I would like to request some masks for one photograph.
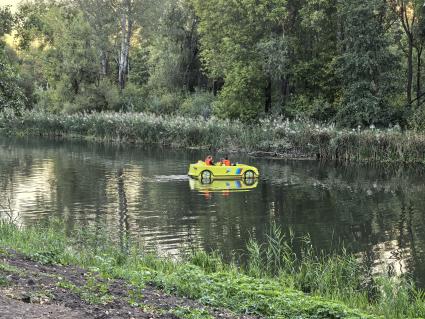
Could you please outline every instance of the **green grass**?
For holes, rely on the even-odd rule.
[[[182,147],[201,147],[232,151],[252,152],[254,151],[269,152],[326,159],[335,159],[347,161],[415,162],[425,163],[425,133],[410,131],[402,132],[398,129],[376,130],[378,129],[356,130],[338,129],[333,126],[319,125],[302,121],[288,121],[282,118],[266,119],[250,126],[240,122],[216,119],[190,118],[179,116],[161,116],[144,113],[97,113],[87,114],[59,115],[28,111],[24,112],[20,117],[11,112],[0,112],[0,131],[6,134],[46,136],[78,137],[102,141],[161,144]]]
[[[291,248],[292,235],[285,236],[278,227],[272,226],[267,241],[261,244],[254,241],[249,242],[250,255],[246,266],[225,263],[218,254],[208,254],[202,251],[196,252],[179,261],[174,260],[147,253],[135,245],[124,252],[106,237],[99,238],[87,231],[74,233],[73,237],[66,236],[61,225],[52,223],[48,226],[36,226],[21,229],[12,224],[4,222],[0,224],[0,249],[13,249],[39,262],[66,265],[78,265],[102,278],[106,283],[108,279],[122,279],[132,285],[133,289],[141,289],[147,284],[152,284],[167,292],[197,300],[206,306],[223,307],[239,314],[250,314],[276,318],[414,318],[425,317],[425,301],[424,294],[415,288],[413,284],[401,278],[375,277],[373,283],[366,285],[363,268],[352,255],[346,254],[328,256],[314,252],[307,237],[300,252],[296,253]],[[107,295],[107,285],[100,287],[97,282],[78,289],[80,294],[95,292],[96,299],[91,302],[108,302],[101,297]],[[200,310],[186,309],[173,309],[186,318],[209,317],[208,313]],[[131,298],[135,304],[139,298],[140,290]],[[372,284],[374,295],[371,298],[369,289]],[[69,290],[71,283],[64,282]]]
[[[9,283],[9,281],[6,276],[4,276],[0,274],[0,287],[5,286],[7,286]]]
[[[194,309],[186,306],[182,306],[171,310],[170,313],[178,317],[178,318],[187,319],[212,319],[215,318],[211,315],[210,315],[208,311],[200,309]]]
[[[21,270],[18,268],[2,262],[0,262],[0,271],[1,271],[9,273],[22,274],[22,270]],[[1,251],[0,253],[1,255]]]
[[[8,276],[11,274],[22,274],[22,271],[19,269],[6,263],[2,262],[0,262],[0,288],[2,287],[9,286],[10,282],[10,280]],[[2,251],[0,249],[0,256],[2,255]]]

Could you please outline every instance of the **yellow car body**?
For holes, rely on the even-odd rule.
[[[210,183],[204,183],[198,179],[190,179],[189,182],[191,190],[202,192],[215,192],[219,193],[234,192],[239,192],[248,191],[253,189],[257,187],[258,183],[258,179],[254,179],[246,180],[242,179],[228,180],[215,180]]]
[[[247,165],[243,164],[237,164],[230,166],[221,165],[221,163],[213,165],[206,165],[204,161],[199,161],[196,163],[190,165],[188,175],[193,178],[210,179],[220,179],[224,180],[245,178],[246,179],[253,179],[259,177],[259,173],[258,169],[252,166]]]

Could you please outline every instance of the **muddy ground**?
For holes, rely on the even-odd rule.
[[[221,318],[225,319],[240,318],[252,319],[250,316],[237,316],[226,310],[205,307],[195,301],[167,294],[152,286],[147,286],[141,290],[135,288],[121,280],[113,280],[107,281],[99,278],[95,273],[91,273],[79,268],[48,265],[43,265],[28,259],[21,255],[11,251],[0,253],[0,318],[15,319],[36,319],[53,318],[58,319],[115,318],[194,318],[193,316],[201,318]]]

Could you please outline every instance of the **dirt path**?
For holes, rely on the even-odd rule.
[[[47,318],[62,319],[66,318],[68,319],[87,318],[82,312],[73,310],[59,305],[50,305],[28,304],[23,304],[22,301],[18,301],[7,297],[0,296],[0,318],[4,318],[25,319],[23,318],[42,319]]]
[[[202,318],[220,318],[227,319],[240,318],[249,319],[254,318],[247,316],[237,317],[226,310],[207,308],[194,301],[166,294],[151,286],[147,286],[143,289],[137,289],[120,280],[112,280],[108,281],[100,278],[94,273],[90,273],[82,269],[73,267],[45,266],[29,260],[18,254],[11,252],[0,254],[0,318],[11,319],[58,318],[56,319],[117,318],[193,318],[193,313]]]

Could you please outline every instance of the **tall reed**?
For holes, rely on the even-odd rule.
[[[0,131],[7,134],[76,137],[107,141],[138,143],[153,143],[185,147],[199,147],[219,149],[228,151],[263,152],[291,157],[304,157],[353,161],[425,162],[425,133],[413,131],[403,132],[396,128],[382,130],[374,129],[358,130],[338,129],[331,125],[321,125],[300,121],[291,121],[281,118],[269,118],[249,125],[236,121],[221,120],[216,118],[207,119],[178,116],[161,116],[145,113],[99,113],[66,115],[27,111],[18,116],[12,112],[2,111],[0,115]]]
[[[272,224],[263,244],[253,239],[249,241],[247,248],[249,255],[246,271],[249,275],[259,278],[274,278],[283,284],[312,295],[320,296],[372,312],[378,315],[382,315],[386,318],[416,318],[425,316],[425,293],[421,290],[416,288],[414,283],[406,277],[390,277],[386,272],[371,278],[366,269],[354,255],[350,254],[342,247],[337,251],[329,253],[315,251],[308,235],[300,238],[300,246],[298,250],[294,250],[294,234],[290,231],[288,236],[283,233],[280,227]]]

